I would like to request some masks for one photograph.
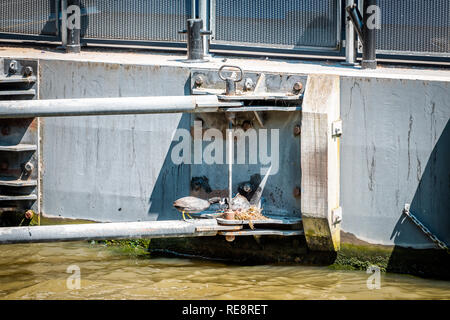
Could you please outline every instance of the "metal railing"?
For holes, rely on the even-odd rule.
[[[168,48],[185,48],[185,37],[177,32],[185,27],[187,18],[200,18],[204,20],[204,28],[213,32],[211,36],[203,39],[204,52],[207,56],[210,47],[216,50],[266,52],[290,52],[295,53],[314,52],[318,55],[328,55],[347,56],[354,54],[351,38],[354,33],[346,29],[347,19],[344,8],[354,1],[362,8],[363,0],[184,0],[79,0],[81,16],[81,40],[86,43],[106,43],[110,44],[158,46]],[[380,9],[381,27],[376,33],[377,53],[397,56],[438,57],[450,57],[450,2],[446,0],[427,1],[423,0],[377,0],[377,5]],[[65,42],[64,4],[72,0],[5,0],[0,3],[0,39],[27,39]],[[354,61],[356,57],[349,57],[348,61]]]

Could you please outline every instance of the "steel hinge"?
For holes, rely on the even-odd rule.
[[[338,137],[342,135],[342,120],[337,120],[333,122],[332,123],[332,137]]]
[[[332,210],[331,215],[331,220],[333,225],[335,225],[339,223],[341,223],[342,219],[342,207],[338,207]]]

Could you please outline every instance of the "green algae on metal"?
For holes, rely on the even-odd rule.
[[[119,240],[116,239],[112,240],[108,240],[94,241],[90,243],[102,245],[109,248],[113,251],[119,254],[123,254],[128,255],[135,257],[145,257],[149,256],[149,250],[148,250],[150,243],[150,239],[121,239]]]

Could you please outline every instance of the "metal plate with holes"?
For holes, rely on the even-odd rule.
[[[302,235],[304,234],[303,230],[277,230],[265,229],[262,229],[258,230],[253,230],[231,231],[219,231],[218,233],[219,235],[228,236],[247,236],[268,235],[289,236],[297,236]]]
[[[255,100],[255,95],[261,96],[261,100],[271,99],[270,98],[288,100],[298,100],[304,91],[307,79],[307,75],[296,75],[268,73],[244,72],[243,79],[236,83],[236,96],[225,97],[225,81],[220,78],[217,70],[192,70],[191,77],[190,86],[192,94],[218,94],[220,99],[243,100]],[[224,73],[229,75],[233,70],[224,70]],[[296,85],[300,84],[300,90],[296,90]]]
[[[171,41],[180,42],[184,40],[186,36],[178,34],[179,30],[185,29],[186,21],[191,15],[191,0],[122,0],[118,1],[102,0],[81,0],[82,23],[85,27],[82,30],[82,36],[86,39],[102,39],[161,41]]]
[[[200,232],[219,231],[238,231],[242,229],[244,227],[241,225],[231,226],[217,225],[215,226],[204,226],[196,227],[196,232]]]
[[[252,225],[259,224],[273,224],[292,225],[299,224],[302,222],[301,218],[297,218],[279,217],[281,218],[273,219],[255,220],[251,220]],[[229,220],[221,218],[217,218],[217,220],[219,224],[228,225],[246,225],[250,223],[249,220]]]
[[[392,54],[436,56],[450,57],[450,1],[446,0],[421,1],[419,0],[378,0],[377,4],[380,8],[381,20],[381,27],[376,34],[376,39],[377,53],[386,54]],[[362,8],[363,1],[359,0],[359,7]]]
[[[38,200],[39,162],[39,145],[38,120],[34,118],[24,118],[20,119],[0,119],[0,208],[13,208],[17,211],[32,209],[38,212]],[[0,59],[0,100],[22,100],[37,99],[38,85],[38,62],[30,60],[8,59]]]
[[[5,33],[13,33],[31,35],[48,35],[55,36],[57,33],[57,25],[56,17],[58,9],[57,6],[58,2],[54,0],[39,1],[35,0],[23,0],[19,1],[9,0],[0,2],[0,32]]]
[[[310,49],[339,50],[341,18],[340,11],[341,1],[331,0],[263,0],[259,1],[249,0],[212,0],[211,7],[211,12],[213,31],[213,38],[212,43],[258,47],[271,47],[297,49]]]

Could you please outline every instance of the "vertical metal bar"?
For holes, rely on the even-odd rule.
[[[210,0],[210,12],[209,27],[209,31],[210,29],[212,33],[209,39],[210,39],[210,44],[212,39],[213,40],[215,39],[216,27],[216,0]]]
[[[233,196],[232,195],[232,171],[233,157],[234,159],[233,153],[234,149],[233,132],[232,133],[233,123],[231,119],[229,120],[228,141],[229,141],[228,148],[228,187],[229,205],[231,208]]]
[[[80,40],[81,29],[76,27],[72,27],[68,30],[67,39],[66,52],[75,53],[79,53],[81,49]],[[80,9],[80,0],[69,0],[69,4],[72,6],[76,6]],[[80,15],[75,19],[79,19],[81,24],[81,12]],[[69,27],[69,25],[66,26]]]
[[[349,14],[346,9],[345,11],[345,15],[346,37],[346,61],[342,64],[349,65],[355,65],[357,61],[356,60],[357,55],[356,38],[356,34],[354,26],[351,20]],[[354,4],[354,0],[346,0],[346,7],[351,6]]]
[[[192,19],[196,19],[197,18],[196,13],[196,1],[198,0],[191,0],[191,17]]]
[[[60,1],[58,0],[54,0],[55,10],[55,26],[56,34],[55,34],[58,38],[59,34],[59,11],[60,13],[59,7]]]
[[[362,61],[361,65],[363,69],[376,69],[377,64],[376,57],[376,28],[368,22],[370,17],[368,12],[368,8],[377,4],[377,0],[365,0],[363,7],[363,48]]]
[[[203,21],[200,19],[187,19],[187,26],[186,30],[179,31],[179,33],[187,33],[187,58],[186,62],[200,62],[204,60],[203,48],[202,43],[202,37],[204,37],[204,31],[202,30],[203,26]]]
[[[66,47],[67,43],[67,0],[61,0],[61,31],[60,29],[61,35],[61,42],[63,47]]]
[[[209,29],[210,25],[209,22],[208,9],[207,11],[208,5],[208,0],[199,0],[199,18],[203,20],[203,30],[211,30]],[[203,56],[208,58],[209,54],[209,36],[205,35],[202,40],[203,42]]]

